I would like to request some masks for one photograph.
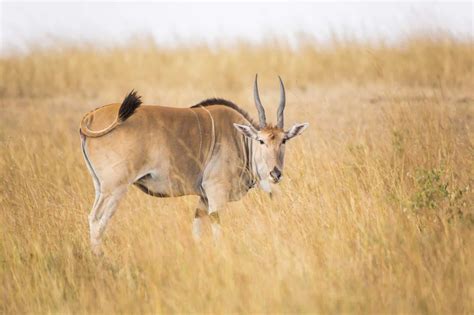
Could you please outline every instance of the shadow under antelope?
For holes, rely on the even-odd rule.
[[[257,185],[271,194],[271,183],[278,183],[282,178],[286,142],[301,133],[308,127],[308,123],[296,124],[285,132],[284,127],[285,89],[280,77],[280,101],[277,113],[277,125],[267,124],[264,109],[260,100],[256,75],[254,86],[254,97],[259,117],[257,124],[247,112],[228,100],[215,98],[205,100],[189,108],[176,108],[160,106],[141,106],[142,101],[133,90],[121,104],[111,104],[95,109],[84,116],[80,124],[82,151],[95,187],[95,200],[89,215],[90,239],[93,252],[98,255],[102,254],[101,239],[108,222],[115,212],[131,183],[147,194],[159,197],[174,197],[188,195],[200,196],[193,223],[193,234],[196,239],[200,238],[202,217],[209,216],[214,237],[218,239],[220,232],[220,222],[218,212],[227,202],[238,200],[250,189]]]

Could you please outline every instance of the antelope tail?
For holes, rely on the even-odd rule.
[[[132,90],[125,98],[122,103],[119,110],[118,114],[114,122],[109,126],[101,130],[97,130],[97,131],[89,129],[89,125],[92,121],[93,117],[93,111],[85,115],[81,122],[80,127],[80,132],[84,135],[88,137],[99,137],[107,134],[113,130],[119,125],[128,119],[142,103],[140,95],[138,97],[136,91]]]

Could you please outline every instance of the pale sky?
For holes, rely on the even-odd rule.
[[[57,39],[64,39],[75,42],[90,41],[105,44],[121,43],[133,36],[151,36],[159,44],[187,43],[204,41],[210,44],[242,39],[257,42],[269,36],[276,36],[287,39],[292,42],[298,32],[304,32],[324,41],[334,33],[353,36],[363,39],[385,38],[388,42],[416,30],[446,30],[456,36],[473,39],[473,2],[340,2],[299,3],[289,2],[268,3],[208,3],[160,3],[140,2],[136,3],[110,2],[70,2],[66,3],[50,2],[4,2],[0,4],[1,11],[0,50],[4,51],[23,48],[32,42],[54,43]]]

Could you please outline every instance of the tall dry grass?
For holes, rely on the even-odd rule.
[[[382,42],[364,43],[334,38],[332,42],[322,44],[303,35],[296,48],[274,38],[259,46],[243,42],[214,47],[196,44],[185,47],[166,48],[158,46],[151,40],[143,38],[125,45],[107,48],[84,44],[61,43],[56,47],[43,48],[32,46],[31,53],[0,57],[0,69],[3,79],[0,84],[0,94],[4,97],[40,97],[71,93],[78,93],[89,96],[97,95],[104,88],[121,94],[132,86],[144,86],[161,91],[173,88],[185,89],[198,87],[219,93],[229,90],[248,89],[250,79],[255,73],[270,74],[280,73],[284,76],[289,87],[307,88],[315,83],[338,84],[345,82],[360,85],[372,83],[397,84],[423,86],[438,86],[442,83],[451,86],[470,86],[474,85],[473,72],[473,44],[469,41],[460,41],[446,35],[432,36],[413,35],[398,43],[390,45]],[[269,75],[261,78],[269,83]]]
[[[416,38],[392,46],[362,44],[344,41],[321,47],[306,40],[296,50],[278,42],[255,46],[243,43],[230,47],[207,48],[203,46],[166,49],[141,42],[114,49],[64,46],[1,59],[0,172],[0,313],[278,313],[287,312],[334,313],[473,314],[474,308],[473,128],[474,108],[472,44],[449,39]],[[152,199],[132,187],[105,234],[105,257],[98,258],[89,253],[87,215],[93,200],[93,187],[81,155],[77,125],[83,114],[91,108],[119,100],[133,87],[142,92],[145,102],[184,107],[210,96],[221,96],[234,100],[253,113],[251,86],[254,72],[262,73],[262,96],[268,112],[274,112],[278,96],[276,73],[282,75],[287,86],[287,123],[309,121],[311,129],[288,145],[286,173],[279,195],[273,200],[260,191],[251,191],[246,197],[222,210],[223,239],[216,247],[208,235],[200,244],[193,243],[190,232],[196,197]]]

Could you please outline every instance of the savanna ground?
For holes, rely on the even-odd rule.
[[[277,313],[288,312],[333,313],[474,314],[474,199],[472,188],[474,177],[474,110],[473,43],[444,36],[410,36],[396,44],[366,43],[335,39],[327,45],[303,37],[297,49],[274,39],[256,46],[243,42],[224,47],[186,46],[163,48],[143,39],[118,47],[99,48],[92,45],[59,44],[48,48],[33,47],[29,53],[4,55],[0,60],[0,188],[0,313]],[[221,213],[224,237],[217,246],[213,243],[208,225],[202,242],[196,245],[191,236],[191,225],[197,197],[157,199],[131,188],[105,233],[105,256],[95,258],[89,248],[87,218],[94,197],[93,186],[81,154],[78,125],[84,113],[106,103],[121,101],[132,88],[137,89],[146,103],[185,107],[208,97],[220,96],[234,101],[255,115],[251,85],[256,71],[260,74],[261,98],[273,120],[278,102],[278,73],[287,85],[286,123],[309,122],[311,128],[288,145],[285,174],[279,194],[271,200],[263,191],[252,190],[239,202],[229,204]]]

